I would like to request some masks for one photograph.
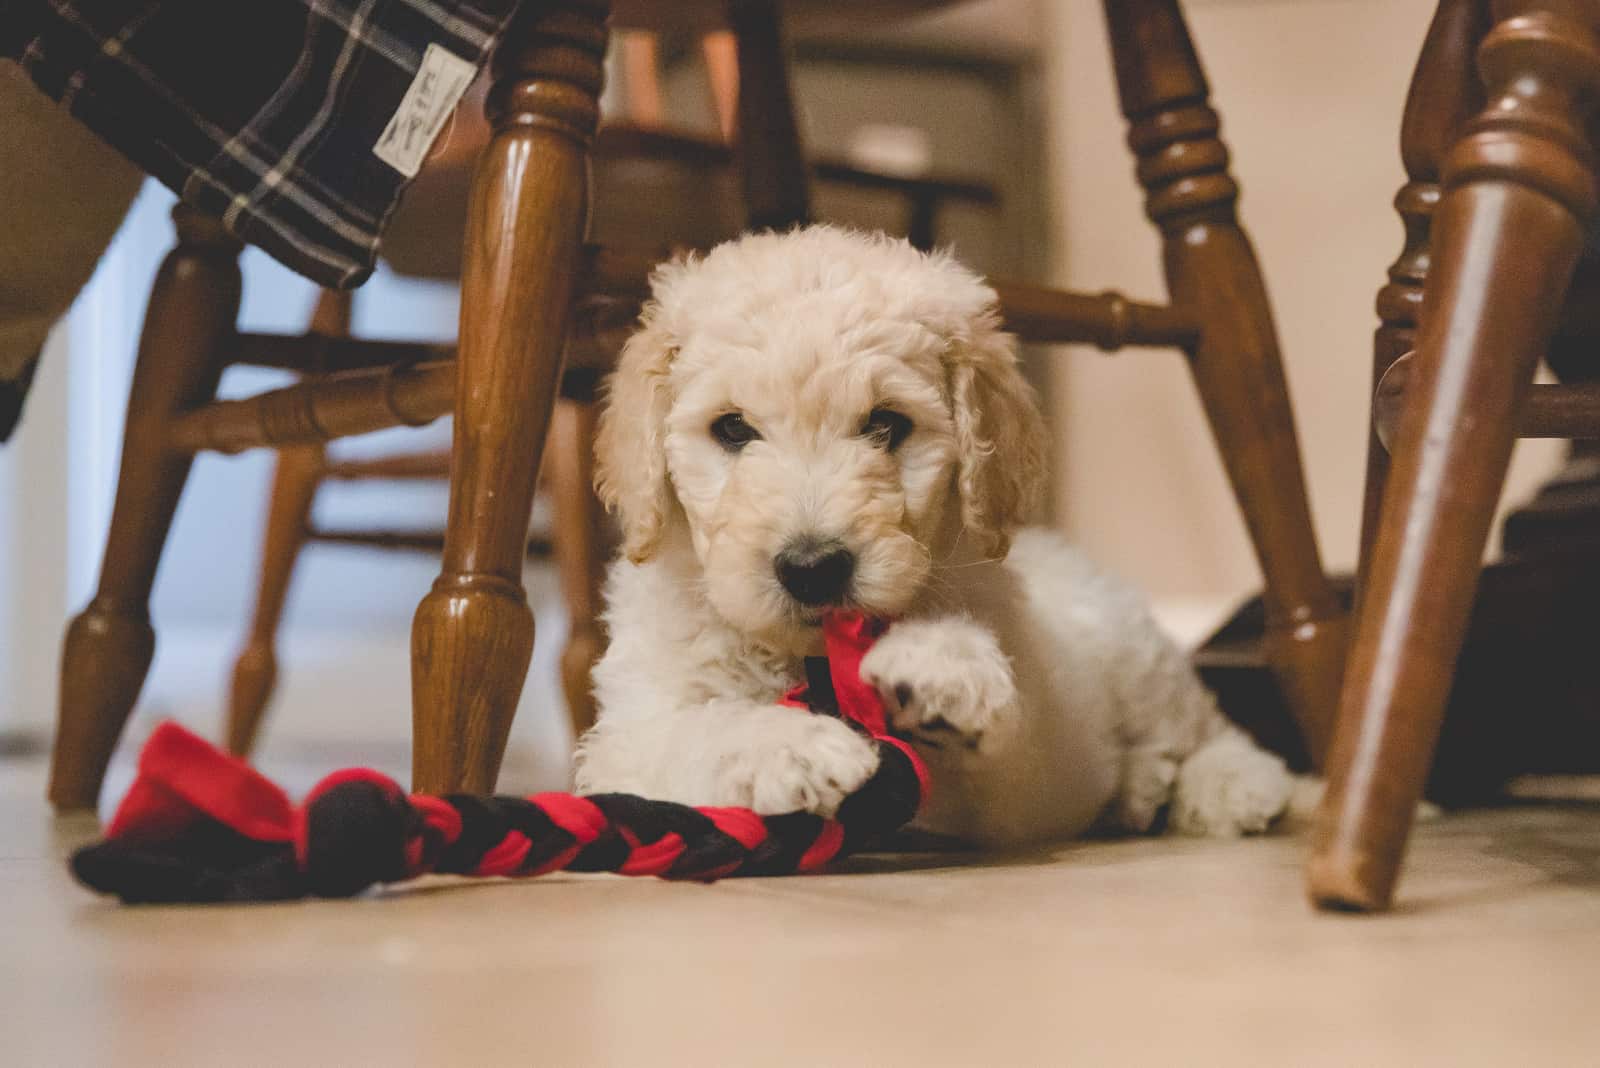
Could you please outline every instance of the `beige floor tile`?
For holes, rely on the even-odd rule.
[[[1240,1065],[1593,1064],[1600,1060],[1600,808],[1553,805],[1452,816],[1420,828],[1402,910],[1379,919],[1312,915],[1300,898],[1301,841],[1291,836],[1231,843],[1166,840],[1084,844],[1008,857],[862,858],[834,875],[690,886],[591,875],[483,885],[441,880],[355,902],[133,910],[98,901],[71,884],[60,861],[92,828],[52,822],[43,805],[40,768],[0,763],[0,1062],[9,1065],[432,1065],[1087,1064]]]

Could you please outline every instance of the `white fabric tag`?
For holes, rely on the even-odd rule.
[[[374,154],[407,177],[414,177],[446,120],[474,78],[475,66],[437,44],[428,44],[421,64],[399,106],[374,147]]]

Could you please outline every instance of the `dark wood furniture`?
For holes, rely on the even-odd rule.
[[[459,346],[395,346],[351,339],[250,337],[233,331],[239,297],[238,248],[215,222],[177,210],[179,240],[153,291],[132,392],[121,480],[99,592],[69,630],[64,658],[61,716],[50,793],[59,808],[92,805],[106,764],[147,670],[153,642],[146,606],[165,534],[195,450],[305,445],[388,426],[415,425],[454,411],[450,504],[441,575],[418,609],[413,632],[414,786],[428,793],[492,789],[533,644],[533,622],[520,581],[532,495],[556,393],[562,354],[595,345],[605,318],[573,313],[579,293],[591,301],[637,293],[645,265],[626,255],[582,246],[587,157],[594,132],[608,6],[605,0],[563,0],[531,7],[500,48],[486,109],[495,131],[478,161],[466,230]],[[1344,612],[1321,570],[1276,338],[1259,269],[1235,211],[1238,192],[1201,68],[1176,0],[1105,0],[1119,91],[1148,214],[1161,232],[1170,299],[1166,306],[1017,285],[998,285],[1006,321],[1026,341],[1166,346],[1185,352],[1264,572],[1271,666],[1307,736],[1319,750],[1329,725],[1344,649]],[[618,0],[618,22],[707,28],[726,20],[738,37],[737,161],[751,223],[786,227],[809,217],[809,179],[788,83],[777,0]],[[314,379],[242,401],[211,400],[221,367],[234,360],[322,373]],[[941,0],[796,0],[782,6],[798,26],[933,8]]]
[[[1378,300],[1374,414],[1355,632],[1328,770],[1330,786],[1314,832],[1308,887],[1315,903],[1330,909],[1379,910],[1390,906],[1417,799],[1423,789],[1472,606],[1479,564],[1517,435],[1593,437],[1600,432],[1600,395],[1593,384],[1532,387],[1535,365],[1548,353],[1558,366],[1592,365],[1593,292],[1577,269],[1595,215],[1597,180],[1593,135],[1600,90],[1600,3],[1584,0],[1442,0],[1425,41],[1402,125],[1402,149],[1409,181],[1395,201],[1405,223],[1406,246]]]

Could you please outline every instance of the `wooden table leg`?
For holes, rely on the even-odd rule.
[[[1267,656],[1314,759],[1319,763],[1331,728],[1345,653],[1346,617],[1323,572],[1311,520],[1287,387],[1265,288],[1252,247],[1236,216],[1238,187],[1228,170],[1228,151],[1218,136],[1219,116],[1208,104],[1208,88],[1177,0],[1106,0],[1105,9],[1120,96],[1148,214],[1162,232],[1165,270],[1172,301],[1201,324],[1201,337],[1190,354],[1193,375],[1265,578]]]
[[[172,414],[212,399],[221,372],[220,345],[233,332],[242,289],[237,259],[241,247],[217,221],[180,204],[173,212],[179,242],[162,264],[151,293],[131,387],[118,485],[97,594],[68,627],[63,653],[58,729],[53,753],[49,798],[58,809],[83,809],[95,806],[104,773],[126,720],[142,688],[155,648],[147,605],[171,522],[192,462],[191,454],[167,450],[165,432]]]
[[[424,792],[487,792],[493,789],[531,655],[534,626],[521,578],[534,487],[556,391],[587,211],[587,158],[597,119],[609,0],[567,0],[527,6],[495,56],[496,80],[485,105],[494,133],[476,168],[465,238],[451,493],[441,575],[419,607],[413,627],[414,786]]]
[[[1434,252],[1417,340],[1417,370],[1399,426],[1328,769],[1329,787],[1315,827],[1308,888],[1315,903],[1326,908],[1373,910],[1389,906],[1418,798],[1428,770],[1476,585],[1480,560],[1511,453],[1515,417],[1549,339],[1600,194],[1586,129],[1600,86],[1600,8],[1543,1],[1501,2],[1493,7],[1498,21],[1479,51],[1489,104],[1446,158],[1442,197],[1434,217]]]

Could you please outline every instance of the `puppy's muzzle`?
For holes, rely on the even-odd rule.
[[[855,556],[840,542],[834,539],[798,538],[788,543],[774,558],[775,571],[781,585],[799,604],[816,607],[840,602],[848,590],[855,567]]]

